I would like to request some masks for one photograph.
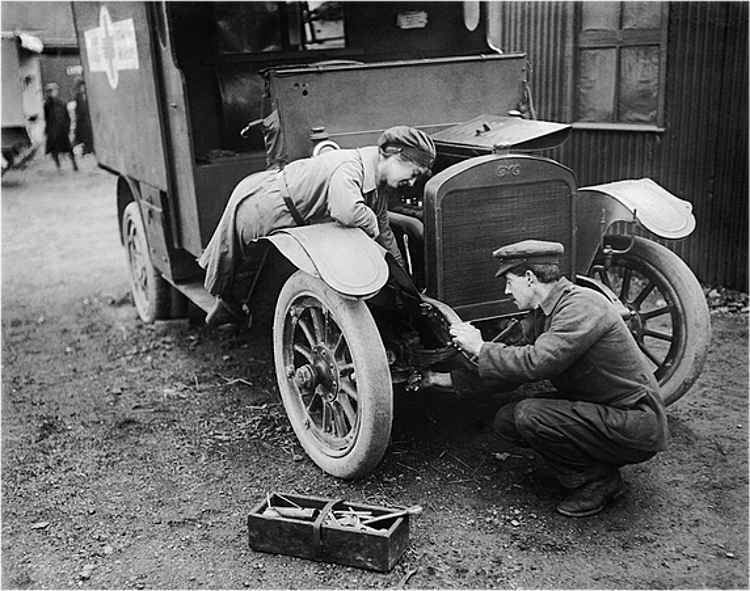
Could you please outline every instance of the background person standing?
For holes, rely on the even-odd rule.
[[[85,82],[82,78],[78,78],[75,83],[75,119],[74,146],[82,145],[82,155],[91,154],[94,152],[93,147],[93,137],[90,118]]]
[[[59,86],[55,83],[49,83],[46,87],[46,98],[44,106],[46,144],[46,153],[51,154],[56,166],[60,169],[59,153],[67,153],[70,157],[74,170],[78,172],[78,168],[69,135],[71,122],[67,107],[59,97]]]

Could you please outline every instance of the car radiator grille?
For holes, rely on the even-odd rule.
[[[494,277],[498,264],[491,252],[502,246],[526,239],[551,240],[561,242],[565,248],[560,267],[563,274],[568,274],[571,268],[572,222],[572,198],[570,186],[561,180],[505,185],[480,188],[464,188],[446,194],[441,204],[442,233],[438,243],[442,251],[443,301],[460,310],[462,307],[475,308],[476,315],[483,316],[478,309],[486,307],[480,305],[507,299],[502,292],[505,286]]]

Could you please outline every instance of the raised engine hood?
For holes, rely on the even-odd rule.
[[[285,149],[289,161],[311,155],[315,142],[324,135],[344,149],[376,144],[383,130],[395,125],[407,125],[423,130],[431,136],[483,113],[508,113],[518,108],[523,99],[527,59],[525,54],[495,54],[363,63],[329,63],[301,67],[269,69],[266,74],[271,104],[277,105],[284,132]]]
[[[468,150],[476,154],[495,153],[511,149],[520,150],[536,150],[552,148],[562,144],[567,140],[571,129],[571,125],[526,119],[516,116],[482,115],[432,134],[433,141],[448,151],[455,149],[462,151]]]

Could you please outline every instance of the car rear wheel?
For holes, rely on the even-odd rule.
[[[284,406],[296,435],[309,457],[324,471],[336,477],[352,479],[366,475],[379,463],[388,445],[393,417],[392,385],[385,350],[371,313],[362,300],[343,296],[319,279],[298,270],[285,282],[277,302],[274,321],[274,353],[277,378]]]
[[[123,214],[122,227],[123,244],[127,253],[130,287],[137,312],[144,323],[152,323],[156,320],[167,318],[170,310],[170,286],[153,265],[150,256],[144,225],[137,202],[133,201],[126,206]]]
[[[650,363],[661,388],[662,397],[667,405],[674,403],[688,391],[700,374],[705,362],[711,337],[710,314],[701,286],[687,265],[675,254],[665,247],[645,238],[635,237],[630,247],[630,236],[608,236],[605,243],[615,249],[609,268],[604,267],[605,257],[601,252],[594,261],[589,274],[609,287],[632,314],[628,325],[638,344]]]

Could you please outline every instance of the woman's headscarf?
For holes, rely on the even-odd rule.
[[[378,141],[378,146],[382,149],[393,147],[399,148],[400,154],[417,164],[430,170],[434,164],[436,156],[436,149],[433,140],[425,133],[420,130],[406,126],[394,126],[384,131],[381,135]]]

